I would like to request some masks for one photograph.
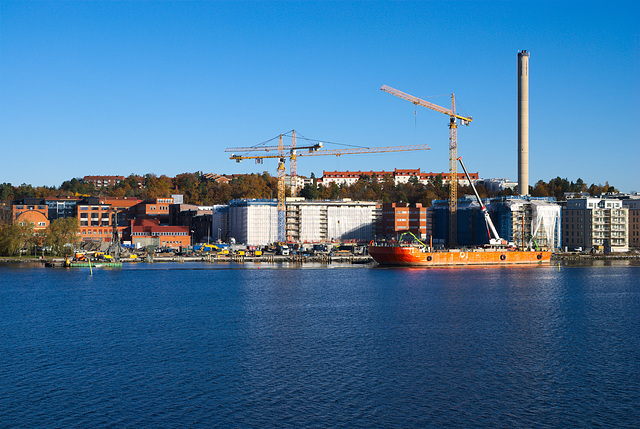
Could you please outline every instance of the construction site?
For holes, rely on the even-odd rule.
[[[296,131],[292,130],[260,144],[249,147],[233,147],[225,150],[233,153],[229,159],[237,161],[252,160],[261,165],[265,159],[277,159],[278,195],[276,200],[232,201],[227,210],[221,210],[214,218],[214,230],[226,227],[230,237],[241,243],[260,245],[276,242],[286,243],[355,241],[364,242],[382,238],[378,225],[382,221],[381,202],[361,201],[306,201],[296,197],[297,159],[309,156],[337,156],[359,154],[428,150],[426,145],[327,150],[320,141],[308,139],[309,144],[298,145]],[[518,55],[518,196],[502,201],[491,201],[488,210],[497,225],[502,237],[520,246],[553,249],[560,246],[560,207],[551,199],[533,199],[528,196],[529,186],[528,51],[520,51]],[[434,201],[432,207],[427,208],[426,238],[444,248],[485,244],[491,238],[480,212],[481,204],[467,197],[458,195],[458,181],[463,175],[458,174],[458,143],[457,132],[460,125],[469,126],[474,118],[457,114],[455,94],[451,94],[451,107],[443,107],[383,84],[380,89],[384,92],[421,107],[446,115],[449,137],[448,199]],[[287,160],[290,167],[289,181],[291,198],[286,197],[285,181]],[[477,174],[465,183],[479,180]],[[290,139],[290,143],[284,144],[284,137]],[[278,139],[278,145],[268,144]]]

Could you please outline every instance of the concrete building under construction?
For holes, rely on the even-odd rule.
[[[331,201],[308,201],[303,198],[287,198],[285,228],[287,241],[304,243],[353,241],[358,242],[367,242],[374,238],[376,222],[379,216],[379,206],[376,202],[343,200]],[[266,245],[278,241],[278,221],[277,200],[263,199],[243,199],[231,201],[228,207],[228,215],[222,206],[213,212],[214,233],[220,229],[219,235],[234,238],[236,242],[251,245]],[[226,216],[228,231],[223,230]]]

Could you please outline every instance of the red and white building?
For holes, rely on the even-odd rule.
[[[393,171],[323,171],[323,177],[316,182],[325,186],[329,186],[333,183],[348,186],[355,184],[361,176],[367,176],[371,177],[375,174],[379,181],[383,180],[385,175],[389,175],[394,181],[395,185],[408,183],[412,177],[416,177],[419,182],[425,185],[434,181],[438,175],[442,175],[443,184],[448,184],[450,179],[450,173],[421,172],[420,169],[394,169]],[[470,184],[464,173],[458,173],[458,183],[462,186],[467,186]],[[471,179],[474,183],[479,180],[479,172],[474,173],[469,173]]]
[[[84,176],[82,180],[86,183],[93,183],[97,187],[112,187],[125,179],[125,176],[112,176],[94,175],[89,176]]]

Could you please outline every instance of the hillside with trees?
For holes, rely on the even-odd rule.
[[[85,183],[77,177],[64,182],[59,187],[35,186],[24,184],[14,186],[8,183],[0,183],[0,202],[6,203],[28,197],[43,198],[57,196],[93,196],[136,197],[142,199],[168,197],[172,194],[184,194],[184,203],[202,205],[227,204],[231,199],[248,198],[277,198],[277,178],[266,173],[260,174],[234,175],[228,183],[212,180],[199,173],[183,173],[172,178],[162,175],[148,174],[144,176],[131,175],[112,188],[97,188],[91,183]],[[355,184],[348,186],[332,184],[325,186],[306,185],[300,192],[300,196],[310,199],[333,199],[350,198],[356,200],[369,200],[387,202],[400,202],[419,203],[429,207],[433,200],[448,199],[448,185],[443,184],[442,176],[438,175],[433,182],[426,185],[421,183],[414,177],[408,183],[395,185],[392,176],[377,177],[374,173],[373,177],[364,174]],[[530,195],[537,197],[554,197],[561,201],[565,192],[584,192],[590,195],[597,195],[608,192],[617,192],[616,188],[607,182],[603,185],[588,185],[578,178],[575,182],[558,177],[547,181],[539,180],[534,187],[530,187]],[[496,193],[490,192],[480,185],[477,190],[482,198],[514,194],[510,189]],[[459,195],[472,194],[472,188],[461,186],[458,191]]]

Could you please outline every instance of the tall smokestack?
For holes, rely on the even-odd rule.
[[[529,53],[525,50],[518,53],[518,186],[520,195],[527,195],[529,191]]]

